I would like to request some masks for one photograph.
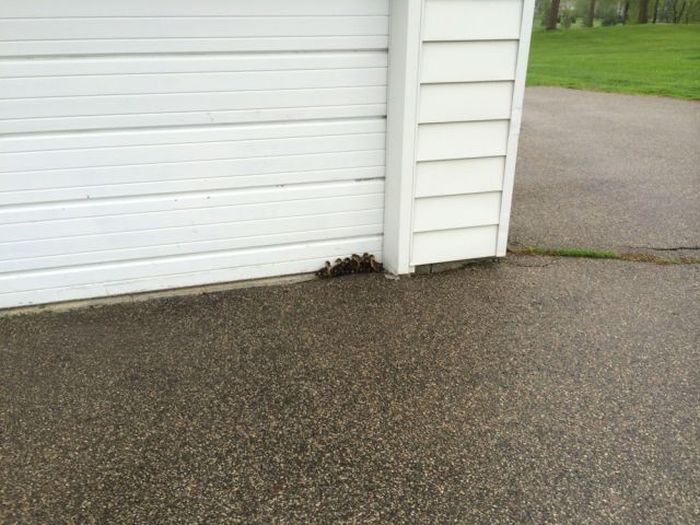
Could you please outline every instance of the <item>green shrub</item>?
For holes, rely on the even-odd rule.
[[[618,24],[622,22],[616,6],[612,5],[607,5],[598,10],[598,15],[601,21],[601,26],[613,26]]]
[[[564,10],[560,15],[561,24],[563,28],[569,29],[572,25],[576,23],[576,15],[574,10]]]

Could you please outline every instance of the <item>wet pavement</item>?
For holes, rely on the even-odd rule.
[[[501,263],[484,263],[461,270],[390,281],[378,275],[347,278],[0,319],[0,521],[8,523],[448,523],[695,523],[700,511],[700,471],[698,433],[700,351],[697,314],[700,267],[515,256]]]

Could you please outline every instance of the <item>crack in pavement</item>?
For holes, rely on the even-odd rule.
[[[690,250],[688,251],[700,250],[700,246],[689,246],[667,247],[643,246],[625,246],[625,248],[634,249],[647,249],[657,251],[681,251]]]

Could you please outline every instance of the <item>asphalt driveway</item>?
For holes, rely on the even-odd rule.
[[[514,246],[585,247],[629,252],[644,251],[662,255],[697,256],[700,245],[700,103],[666,98],[587,92],[555,88],[537,87],[527,89],[514,198],[510,241]]]
[[[393,281],[374,275],[0,318],[0,523],[697,523],[700,516],[700,340],[698,313],[700,266],[543,257],[513,256],[503,261],[482,263],[459,270]],[[542,159],[571,155],[567,140],[556,141],[548,112],[537,111],[547,90],[529,91],[514,219],[514,241],[530,245],[600,245],[694,243],[692,211],[654,202],[655,220],[630,232],[621,226],[635,223],[636,201],[654,195],[647,185],[657,184],[659,195],[686,195],[688,174],[646,173],[646,185],[627,184],[629,199],[598,209],[602,187],[556,170]],[[554,204],[570,190],[585,198],[575,199],[591,213]],[[543,183],[545,169],[577,183]],[[548,102],[551,114],[564,109],[555,100],[571,101],[561,93]],[[578,139],[597,144],[599,133],[579,131]],[[536,133],[544,134],[547,153],[537,151]],[[651,225],[686,225],[669,234]],[[592,112],[601,95],[585,94]],[[539,207],[530,195],[537,187],[541,193]],[[628,158],[642,166],[654,160]]]

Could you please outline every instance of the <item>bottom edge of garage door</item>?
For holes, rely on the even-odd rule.
[[[236,283],[242,286],[247,282],[253,284],[255,280],[311,273],[319,270],[326,261],[350,256],[354,253],[371,253],[381,262],[382,237],[354,239],[332,242],[315,243],[311,246],[302,247],[294,259],[275,262],[235,267],[222,267],[164,275],[158,275],[94,283],[79,284],[62,286],[59,278],[55,281],[58,286],[29,290],[22,290],[0,293],[0,310],[95,299],[112,298],[134,294],[144,294],[205,286]],[[308,258],[304,258],[304,251],[308,252]]]

